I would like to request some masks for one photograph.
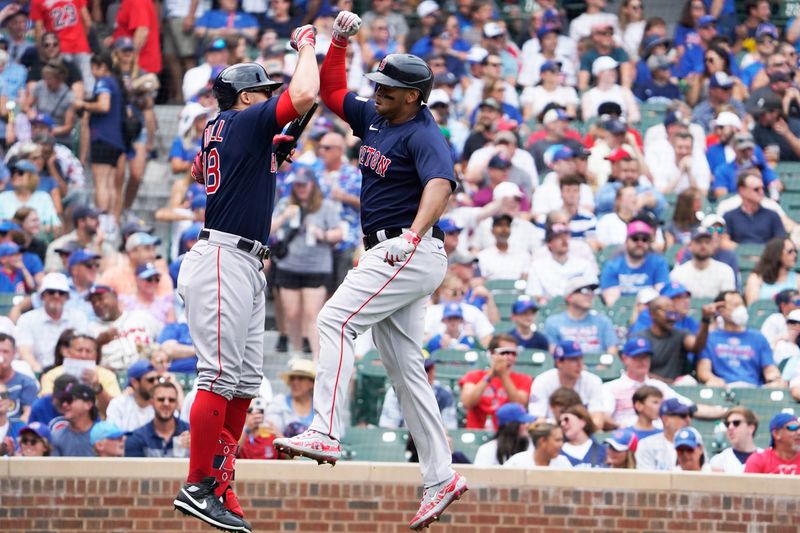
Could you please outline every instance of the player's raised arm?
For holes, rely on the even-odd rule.
[[[343,108],[344,99],[347,93],[347,76],[345,63],[346,53],[349,37],[357,33],[361,25],[361,19],[354,13],[347,11],[341,11],[336,17],[333,28],[332,42],[322,66],[320,73],[320,79],[322,83],[321,98],[324,104],[342,119],[346,120]]]
[[[287,91],[293,107],[298,116],[304,114],[314,103],[320,88],[320,79],[315,52],[316,29],[310,25],[306,25],[293,30],[290,42],[291,46],[298,51],[299,59]],[[278,119],[279,123],[284,124],[296,117],[292,117],[284,121],[284,117],[280,111],[281,107],[279,104]]]

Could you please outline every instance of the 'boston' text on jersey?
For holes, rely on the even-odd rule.
[[[369,168],[375,171],[375,173],[382,177],[385,177],[387,168],[391,163],[391,159],[388,158],[381,154],[381,152],[372,147],[362,145],[359,152],[359,164]]]

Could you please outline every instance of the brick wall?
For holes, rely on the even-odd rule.
[[[446,533],[507,533],[572,531],[726,531],[792,533],[800,531],[798,500],[800,480],[765,476],[725,477],[721,475],[649,474],[634,472],[512,472],[500,469],[480,469],[464,467],[472,488],[431,531]],[[212,531],[195,520],[184,517],[172,509],[172,500],[179,488],[187,464],[170,460],[32,460],[10,459],[0,466],[0,531],[106,532],[125,531]],[[415,466],[388,464],[341,464],[333,469],[302,462],[240,462],[237,467],[237,493],[256,532],[404,532],[417,507],[419,474]]]

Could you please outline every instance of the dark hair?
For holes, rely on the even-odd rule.
[[[498,463],[502,465],[514,454],[527,450],[529,445],[528,438],[519,436],[520,422],[510,422],[499,427],[494,437],[497,443],[496,450],[496,456]]]
[[[96,53],[91,56],[90,62],[92,65],[99,66],[105,65],[110,72],[114,71],[113,70],[113,61],[111,55],[105,52],[101,53]]]
[[[683,6],[677,23],[687,28],[694,28],[696,25],[696,21],[693,20],[691,13],[691,6],[694,0],[686,0]]]
[[[491,352],[498,348],[501,342],[503,341],[515,344],[516,345],[518,344],[516,339],[509,334],[501,333],[493,336],[490,341],[487,348],[489,352]]]
[[[726,74],[731,75],[731,71],[730,58],[728,51],[717,45],[710,45],[705,51],[703,55],[704,59],[709,52],[713,52],[721,58],[723,62],[723,69]],[[703,76],[707,78],[710,76],[708,69],[704,61],[704,71]]]
[[[560,178],[559,183],[559,188],[563,188],[565,186],[579,186],[585,182],[580,176],[572,174],[574,175],[567,175]]]
[[[61,353],[63,349],[68,347],[75,333],[74,329],[70,328],[63,331],[59,336],[56,344],[54,350],[54,367],[62,366],[64,357]]]
[[[744,187],[747,177],[755,177],[762,180],[761,175],[756,173],[756,169],[750,168],[745,171],[741,172],[737,177],[737,189]]]
[[[765,246],[759,259],[753,270],[754,274],[760,275],[764,283],[773,284],[777,282],[782,266],[782,258],[784,243],[790,240],[788,236],[776,237],[769,240]]]
[[[651,397],[663,398],[663,393],[658,388],[648,385],[637,388],[632,397],[632,401],[635,410],[635,405],[637,402],[642,403],[648,398]]]
[[[676,228],[683,231],[692,229],[700,224],[693,206],[695,199],[701,194],[699,189],[695,187],[689,187],[683,191],[678,195],[672,220]]]
[[[724,302],[728,294],[735,294],[740,296],[741,298],[742,294],[738,291],[734,290],[727,290],[725,291],[721,291],[714,299],[714,303],[720,302]]]
[[[3,342],[8,341],[11,343],[12,347],[16,348],[16,342],[14,337],[5,333],[0,333],[0,342]]]
[[[582,401],[577,392],[573,389],[565,387],[558,387],[550,396],[548,401],[550,406],[560,407],[563,410],[575,405],[582,405]]]

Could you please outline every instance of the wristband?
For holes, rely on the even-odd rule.
[[[349,38],[347,35],[343,35],[339,33],[334,31],[332,34],[331,44],[339,48],[346,48],[349,42]]]

